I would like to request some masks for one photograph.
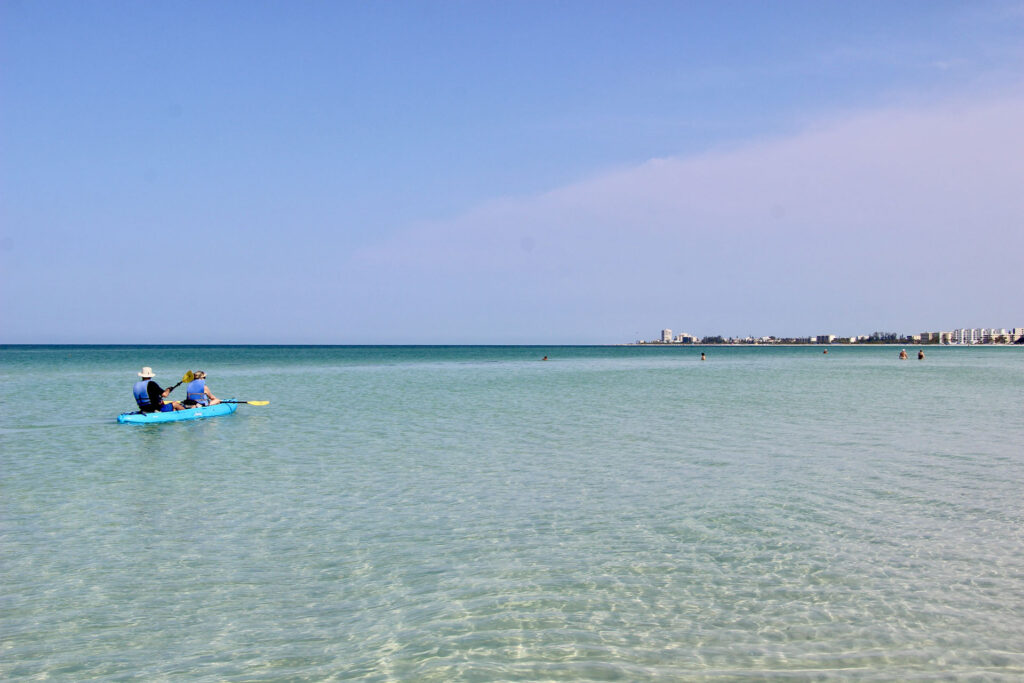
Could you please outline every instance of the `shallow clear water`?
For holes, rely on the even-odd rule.
[[[897,361],[895,348],[714,348],[670,348],[448,347],[1,347],[0,366],[0,678],[275,680],[643,680],[761,678],[1006,678],[1024,677],[1024,348],[928,348],[926,361]],[[215,394],[272,403],[204,421],[145,426],[116,425],[115,414],[132,407],[130,388],[141,365],[152,365],[166,387],[187,369],[205,369]]]

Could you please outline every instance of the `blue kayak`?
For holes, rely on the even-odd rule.
[[[211,406],[204,406],[177,411],[148,413],[134,412],[120,414],[117,419],[119,423],[148,424],[192,420],[227,415],[237,411],[237,403],[221,403]]]

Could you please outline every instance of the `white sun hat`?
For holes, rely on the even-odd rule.
[[[137,373],[140,378],[151,378],[155,376],[154,372],[153,372],[151,367],[147,366],[144,366],[141,372]]]

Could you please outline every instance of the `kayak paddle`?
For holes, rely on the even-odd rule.
[[[269,404],[269,401],[264,400],[262,401],[250,401],[228,400],[223,401],[219,401],[221,403],[248,404],[258,406],[264,406]]]
[[[168,391],[172,391],[183,383],[193,382],[194,378],[194,373],[189,369],[183,376],[181,381],[171,387]]]

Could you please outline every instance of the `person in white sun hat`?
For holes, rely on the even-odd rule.
[[[140,380],[133,386],[133,394],[141,412],[145,413],[156,412],[170,412],[174,410],[182,410],[183,406],[175,401],[166,404],[162,399],[170,395],[171,388],[163,389],[152,379],[155,375],[151,367],[145,366],[138,374]]]

